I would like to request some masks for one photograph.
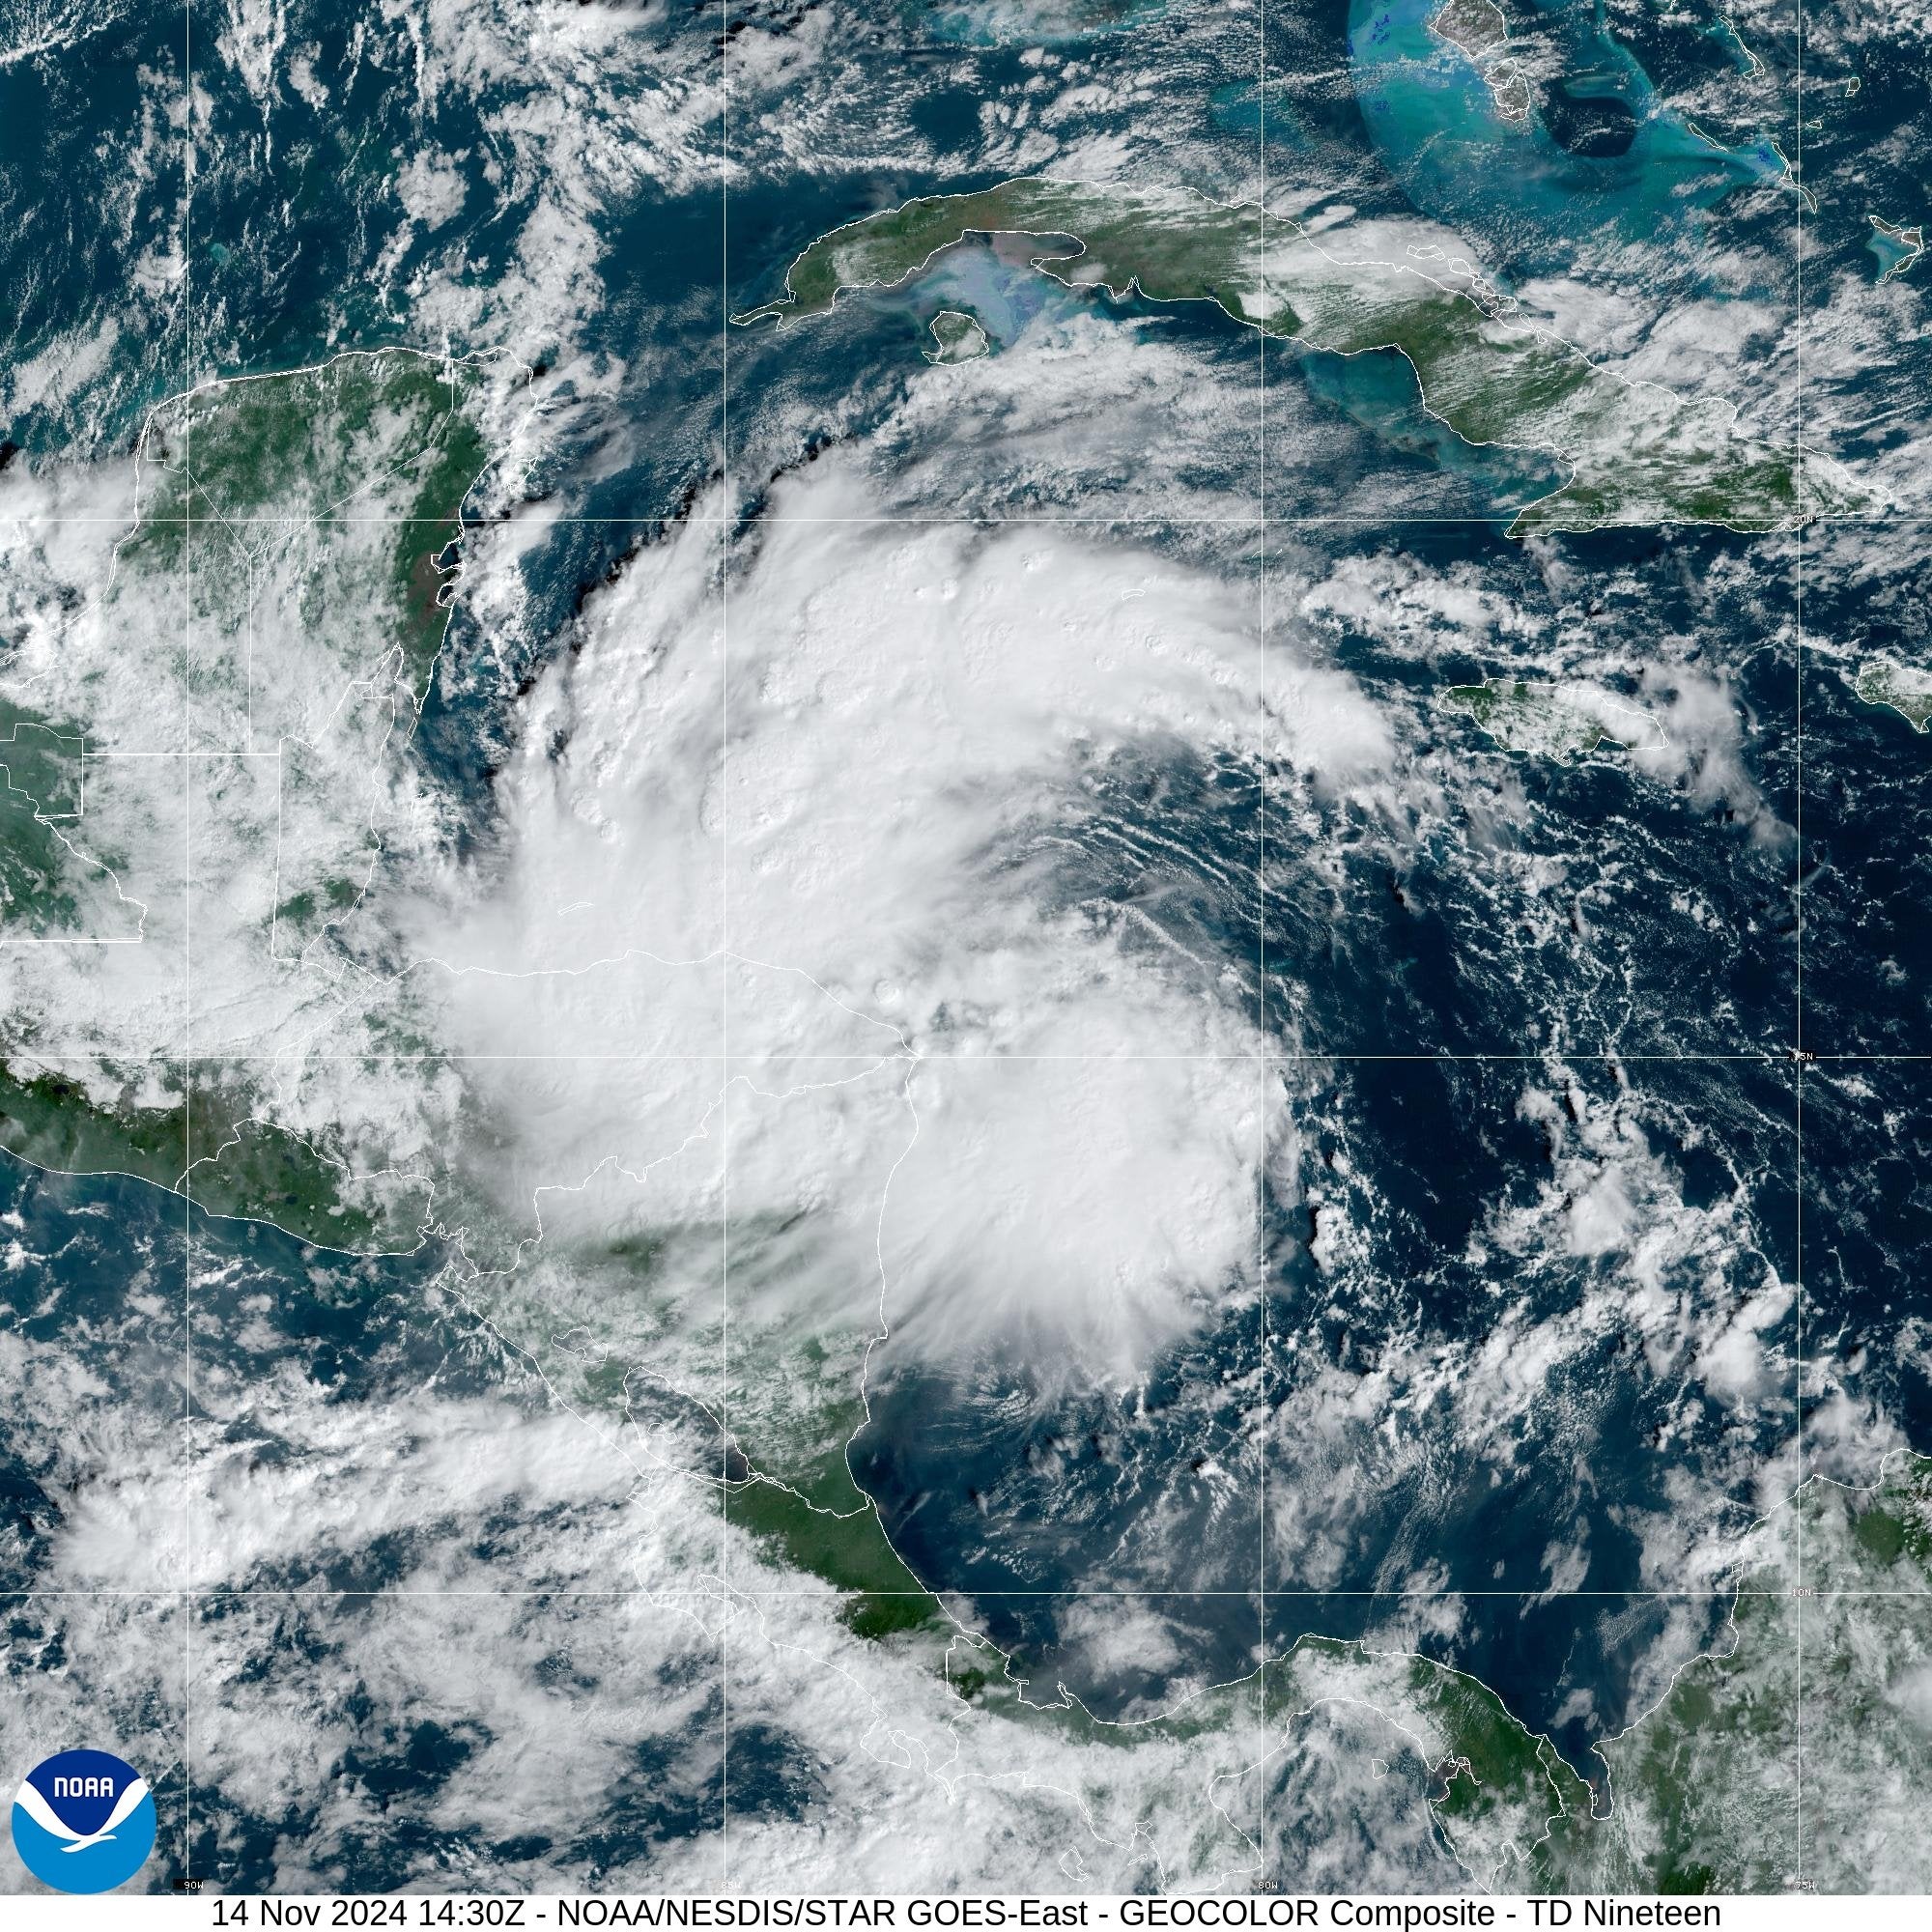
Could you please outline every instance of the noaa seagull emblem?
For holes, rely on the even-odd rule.
[[[156,1807],[146,1780],[121,1758],[108,1753],[86,1749],[62,1752],[43,1761],[29,1773],[16,1791],[11,1823],[15,1850],[30,1871],[48,1886],[73,1894],[112,1890],[135,1874],[151,1853],[156,1831]]]

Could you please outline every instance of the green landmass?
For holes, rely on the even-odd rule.
[[[732,1228],[734,1305],[732,1366],[727,1401],[734,1428],[760,1470],[775,1474],[819,1509],[848,1514],[868,1504],[851,1478],[845,1452],[867,1420],[860,1393],[866,1367],[867,1330],[799,1332],[787,1321],[766,1326],[756,1313],[761,1265],[754,1224],[741,1249],[735,1220]]]
[[[274,925],[287,933],[277,932],[276,953],[285,954],[295,945],[313,937],[327,923],[355,907],[366,891],[366,880],[332,878],[290,895],[274,908]],[[378,855],[372,846],[370,858],[371,867]]]
[[[733,1436],[755,1474],[724,1490],[724,1515],[793,1569],[817,1577],[846,1595],[840,1617],[859,1635],[881,1639],[915,1633],[952,1635],[957,1628],[892,1546],[873,1499],[853,1481],[846,1449],[865,1422],[866,1409],[857,1392],[866,1355],[862,1336],[832,1347],[819,1335],[788,1343],[781,1335],[761,1334],[754,1320],[735,1326],[729,1407]],[[753,1229],[747,1261],[755,1256],[757,1231]]]
[[[1033,1661],[963,1629],[894,1548],[874,1504],[853,1482],[843,1449],[864,1417],[853,1399],[854,1348],[781,1346],[753,1322],[748,1358],[732,1363],[731,1434],[752,1473],[724,1487],[724,1518],[781,1566],[837,1591],[846,1628],[943,1680],[960,1731],[960,1776],[1011,1766],[1071,1789],[1106,1843],[1158,1842],[1176,1869],[1232,1875],[1258,1869],[1256,1779],[1321,1772],[1361,1780],[1373,1756],[1394,1771],[1380,1803],[1415,1808],[1470,1882],[1492,1890],[1536,1894],[1715,1893],[1785,1889],[1802,1875],[1825,1889],[1918,1889],[1916,1798],[1932,1775],[1932,1459],[1898,1457],[1869,1490],[1815,1480],[1740,1540],[1730,1613],[1703,1653],[1691,1655],[1625,1729],[1574,1765],[1478,1678],[1408,1650],[1306,1633],[1254,1672],[1143,1718],[1100,1719]],[[611,1255],[658,1289],[689,1229],[631,1235]],[[585,1388],[607,1407],[630,1406],[618,1354],[581,1372]],[[1795,1801],[1801,1731],[1808,1838],[1801,1845]],[[1228,1799],[1205,1817],[1197,1794],[1209,1782]],[[643,1359],[641,1335],[624,1352]]]
[[[26,810],[47,818],[74,818],[81,811],[81,762],[85,748],[85,734],[42,718],[0,696],[0,770],[5,786],[0,799],[10,810]]]
[[[212,1214],[267,1221],[317,1245],[352,1252],[409,1250],[417,1244],[417,1231],[428,1203],[428,1185],[412,1178],[356,1175],[297,1135],[254,1119],[233,1119],[215,1140],[222,1123],[217,1111],[204,1123],[198,1107],[194,1127],[198,1158],[180,1188]]]
[[[0,1062],[0,1150],[48,1171],[80,1174],[126,1174],[185,1195],[211,1213],[268,1221],[315,1245],[346,1250],[412,1247],[426,1194],[424,1186],[406,1178],[386,1188],[287,1132],[252,1118],[248,1091],[240,1083],[202,1079],[186,1094],[173,1068],[156,1081],[152,1070],[99,1065],[92,1082],[48,1068],[27,1069]]]
[[[1682,1666],[1657,1704],[1600,1747],[1596,1789],[1479,1680],[1427,1658],[1307,1634],[1250,1677],[1203,1693],[1150,1720],[1104,1722],[1064,1693],[1040,1695],[1020,1662],[978,1638],[955,1636],[941,1654],[948,1686],[972,1711],[1066,1742],[1129,1751],[1211,1747],[1237,1769],[1262,1725],[1275,1754],[1309,1747],[1301,1721],[1316,1712],[1374,1715],[1412,1756],[1433,1828],[1465,1871],[1487,1889],[1535,1894],[1764,1892],[1787,1889],[1801,1875],[1823,1891],[1923,1889],[1918,1797],[1932,1771],[1932,1459],[1898,1457],[1877,1487],[1859,1491],[1816,1478],[1751,1535],[1758,1556],[1742,1575],[1730,1619],[1716,1644]],[[796,1566],[852,1594],[846,1619],[864,1634],[944,1634],[937,1600],[895,1594],[919,1587],[889,1548],[874,1511],[820,1519],[781,1488],[754,1482],[732,1489],[730,1517]],[[1094,1801],[1122,1788],[1102,1767],[1085,1772]],[[1796,1804],[1803,1750],[1804,1824]]]
[[[973,192],[921,198],[848,224],[814,241],[789,267],[782,298],[734,319],[800,321],[828,311],[842,290],[896,286],[921,273],[936,255],[975,233],[1070,238],[1033,256],[1034,266],[1072,286],[1166,301],[1210,300],[1242,325],[1343,355],[1392,350],[1414,366],[1426,405],[1469,443],[1516,445],[1554,455],[1572,467],[1571,480],[1516,516],[1513,533],[1688,521],[1762,531],[1852,506],[1860,496],[1817,458],[1753,440],[1739,432],[1733,408],[1618,378],[1550,333],[1508,320],[1472,295],[1435,280],[1415,264],[1343,260],[1293,221],[1251,205],[1226,206],[1185,188],[1156,189],[1023,178]]]
[[[989,345],[987,336],[977,319],[967,313],[951,309],[940,311],[931,321],[930,329],[938,348],[927,354],[928,359],[936,363],[954,363],[974,359],[987,353]]]
[[[1779,1889],[1798,1881],[1823,1893],[1925,1889],[1921,1794],[1932,1768],[1932,1459],[1900,1454],[1872,1490],[1814,1478],[1764,1526],[1771,1548],[1740,1584],[1729,1647],[1687,1665],[1661,1705],[1600,1752],[1610,1767],[1617,1809],[1642,1889],[1738,1891]]]
[[[447,570],[439,560],[461,529],[461,504],[485,466],[486,449],[472,405],[478,378],[471,366],[400,349],[346,355],[315,367],[270,376],[215,382],[168,401],[152,415],[140,452],[154,478],[123,557],[165,571],[186,566],[225,576],[236,549],[254,550],[282,524],[309,537],[348,534],[360,519],[383,518],[387,587],[363,619],[381,622],[407,649],[412,682],[422,683],[440,649],[448,615],[440,600]]]
[[[1366,1707],[1396,1727],[1415,1758],[1432,1822],[1460,1863],[1481,1882],[1496,1889],[1549,1889],[1538,1861],[1553,1819],[1588,1814],[1589,1789],[1545,1739],[1528,1731],[1480,1681],[1424,1657],[1375,1650],[1365,1643],[1303,1635],[1264,1672],[1265,1708],[1271,1734],[1294,1735],[1299,1719],[1318,1710]]]
[[[1476,685],[1447,687],[1439,693],[1439,701],[1449,710],[1465,714],[1489,736],[1508,751],[1558,758],[1582,755],[1604,747],[1637,744],[1657,735],[1649,720],[1634,707],[1628,707],[1632,725],[1621,736],[1613,735],[1596,710],[1612,702],[1601,694],[1576,692],[1559,685],[1503,679]]]
[[[178,1186],[187,1167],[185,1103],[176,1097],[157,1105],[140,1103],[141,1076],[131,1068],[122,1073],[121,1098],[104,1104],[81,1081],[51,1070],[26,1071],[0,1062],[0,1148],[34,1165],[52,1171],[80,1174],[126,1173],[170,1188]],[[116,1068],[102,1066],[103,1084],[117,1077]]]
[[[1908,720],[1916,730],[1924,732],[1932,719],[1932,673],[1889,660],[1874,659],[1861,666],[1853,685],[1858,696],[1865,703],[1889,707]]]
[[[476,369],[398,349],[339,356],[316,368],[208,384],[153,410],[138,448],[138,513],[92,607],[91,647],[38,678],[60,686],[43,712],[20,691],[0,701],[0,921],[12,934],[140,939],[145,907],[161,904],[162,961],[177,960],[183,920],[181,776],[173,763],[125,758],[82,787],[82,753],[187,743],[208,756],[193,768],[207,782],[188,809],[201,919],[235,921],[209,938],[260,967],[263,983],[285,978],[305,946],[360,897],[379,855],[384,759],[397,733],[409,730],[440,649],[463,499],[485,465]],[[239,1068],[198,1081],[191,1095],[149,1066],[120,1077],[101,1060],[83,1078],[22,1064],[43,1026],[18,1019],[0,1036],[16,1064],[0,1071],[0,1147],[42,1165],[76,1173],[124,1172],[188,1194],[212,1212],[269,1220],[308,1241],[347,1250],[413,1246],[428,1190],[416,1178],[360,1170],[340,1148],[315,1146],[272,1123]],[[140,1010],[144,953],[116,955],[130,1009]]]
[[[132,938],[139,932],[139,908],[119,899],[106,861],[88,850],[81,837],[85,735],[75,727],[44,718],[0,696],[0,927],[40,937]]]
[[[0,917],[9,926],[43,931],[74,925],[80,916],[71,882],[74,855],[53,821],[71,821],[78,808],[80,755],[84,741],[0,699]]]
[[[840,1618],[859,1635],[879,1639],[906,1633],[950,1631],[952,1627],[939,1604],[894,1551],[872,1499],[859,1492],[844,1472],[841,1456],[838,1469],[851,1501],[843,1512],[811,1503],[796,1490],[763,1476],[726,1487],[724,1504],[727,1520],[772,1548],[794,1569],[818,1577],[848,1595]]]

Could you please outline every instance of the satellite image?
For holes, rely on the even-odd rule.
[[[1857,0],[0,0],[0,1730],[11,1778],[71,1751],[146,1785],[22,1785],[0,1892],[124,1826],[111,1883],[153,1892],[1919,1893],[1932,1887],[1932,4]]]

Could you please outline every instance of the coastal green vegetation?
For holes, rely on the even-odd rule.
[[[1932,721],[1932,673],[1888,659],[1872,659],[1860,667],[1853,686],[1859,697],[1867,704],[1888,706],[1909,721],[1915,730],[1924,732]]]
[[[938,312],[929,326],[937,348],[927,353],[928,359],[936,363],[951,363],[970,360],[986,354],[989,346],[987,335],[976,318],[961,311],[948,309]]]
[[[352,1251],[413,1247],[429,1183],[298,1131],[238,1064],[197,1075],[190,1093],[161,1036],[137,1052],[143,1025],[175,1023],[185,931],[251,978],[232,997],[267,1015],[286,1010],[307,946],[361,897],[382,851],[386,760],[412,725],[443,640],[463,500],[486,464],[478,370],[411,350],[344,355],[314,368],[211,383],[156,406],[137,448],[136,514],[99,584],[73,586],[71,650],[36,663],[0,705],[0,921],[12,937],[51,935],[67,944],[45,953],[48,1006],[71,997],[54,976],[85,971],[121,1004],[102,1008],[101,1038],[128,1042],[125,1070],[107,1055],[52,1064],[33,1052],[54,1031],[24,995],[0,1039],[0,1147],[44,1167],[78,1173],[122,1172],[186,1194],[212,1213],[268,1220],[315,1244]],[[167,752],[196,750],[192,798]],[[68,946],[119,941],[112,952],[69,952]]]
[[[846,1450],[867,1420],[859,1389],[865,1362],[864,1338],[852,1336],[829,1346],[825,1336],[784,1337],[745,1322],[733,1354],[729,1407],[733,1432],[754,1473],[725,1490],[725,1519],[765,1545],[780,1560],[847,1594],[840,1616],[860,1635],[879,1638],[915,1631],[955,1630],[937,1601],[894,1549],[874,1500],[852,1477]],[[747,1252],[756,1253],[758,1232],[754,1227]]]
[[[1513,533],[1690,521],[1765,531],[1850,506],[1859,493],[1823,460],[1744,436],[1729,403],[1690,399],[1615,375],[1548,330],[1519,321],[1487,293],[1435,278],[1423,263],[1350,257],[1346,237],[1313,237],[1295,222],[1250,204],[1228,206],[1187,189],[1092,185],[1037,178],[1013,180],[981,190],[919,198],[853,222],[813,241],[790,265],[782,297],[734,319],[800,321],[829,311],[842,291],[901,285],[922,272],[935,256],[973,234],[1037,236],[1043,242],[1033,266],[1071,286],[1164,301],[1211,301],[1243,326],[1341,355],[1394,350],[1414,366],[1426,407],[1470,443],[1514,445],[1557,457],[1572,469],[1568,482],[1517,515]]]
[[[794,1569],[815,1577],[847,1595],[840,1617],[858,1635],[874,1638],[951,1627],[941,1606],[893,1549],[874,1503],[845,1477],[853,1506],[839,1511],[810,1502],[798,1490],[760,1475],[726,1488],[724,1503],[726,1520],[767,1545]]]
[[[1915,1798],[1932,1770],[1932,1739],[1921,1715],[1932,1670],[1932,1459],[1902,1455],[1890,1459],[1879,1483],[1864,1490],[1815,1477],[1760,1526],[1753,1539],[1761,1553],[1741,1580],[1725,1638],[1681,1669],[1657,1706],[1599,1751],[1610,1770],[1615,1822],[1638,1889],[1733,1891],[1782,1889],[1799,1871],[1821,1891],[1891,1889],[1915,1829]]]
[[[282,545],[328,540],[359,549],[359,530],[375,519],[384,577],[374,616],[406,651],[411,681],[420,686],[440,648],[448,614],[441,602],[450,542],[461,533],[461,504],[485,466],[486,450],[473,405],[480,379],[470,365],[399,349],[345,355],[309,369],[212,383],[159,406],[150,419],[140,454],[149,481],[136,529],[122,552],[129,561],[168,571],[183,565],[213,579],[215,603],[232,600],[232,570]]]
[[[0,921],[12,928],[42,932],[75,926],[83,918],[79,897],[85,876],[105,883],[100,868],[79,858],[72,842],[81,811],[84,735],[76,729],[50,722],[0,696]]]
[[[186,1106],[178,1090],[145,1094],[145,1069],[101,1064],[92,1083],[71,1072],[49,1067],[32,1069],[0,1063],[0,1148],[34,1165],[53,1171],[83,1174],[125,1173],[173,1189],[186,1171]],[[102,1091],[118,1081],[119,1094],[109,1099]]]
[[[181,1189],[210,1213],[266,1221],[319,1246],[353,1252],[407,1250],[416,1245],[418,1226],[429,1198],[427,1184],[412,1177],[361,1176],[294,1133],[250,1117],[224,1121],[217,1106],[204,1122],[199,1106],[194,1120],[197,1161],[185,1177]]]
[[[1533,739],[1540,749],[1557,749],[1547,744],[1553,735],[1563,750],[1593,751],[1606,735],[1595,721],[1582,718],[1554,698],[1548,686],[1534,686],[1522,680],[1499,680],[1472,686],[1448,687],[1441,695],[1445,707],[1466,712],[1480,728],[1509,749],[1526,749]]]
[[[1730,1618],[1707,1649],[1689,1658],[1625,1731],[1599,1746],[1593,1783],[1478,1680],[1430,1658],[1355,1641],[1305,1634],[1249,1677],[1198,1693],[1156,1718],[1109,1723],[1069,1697],[1030,1682],[1027,1664],[978,1638],[954,1634],[937,1662],[955,1696],[976,1713],[1084,1746],[1203,1753],[1225,1779],[1255,1776],[1263,1736],[1270,1757],[1320,1747],[1303,1721],[1321,1712],[1361,1726],[1361,1747],[1407,1753],[1434,1830],[1465,1871],[1487,1888],[1535,1893],[1724,1893],[1785,1889],[1798,1868],[1797,1759],[1801,1723],[1807,1746],[1805,1871],[1824,1889],[1851,1889],[1884,1876],[1884,1861],[1912,1844],[1913,1797],[1932,1770],[1932,1739],[1918,1715],[1932,1662],[1932,1459],[1898,1457],[1870,1490],[1815,1479],[1750,1534]],[[846,1620],[867,1635],[945,1630],[936,1599],[896,1594],[919,1587],[888,1546],[874,1511],[819,1517],[784,1488],[757,1482],[733,1487],[728,1512],[789,1562],[850,1593]],[[1103,1795],[1113,1782],[1097,1768],[1087,1795]],[[1801,1619],[1804,1674],[1797,1674]]]
[[[1305,1635],[1267,1668],[1266,1707],[1272,1730],[1282,1731],[1293,1717],[1320,1708],[1369,1707],[1395,1727],[1418,1761],[1427,1804],[1436,1828],[1461,1863],[1486,1885],[1558,1889],[1545,1855],[1553,1822],[1589,1817],[1589,1788],[1548,1741],[1523,1725],[1489,1688],[1473,1677],[1423,1656],[1378,1651],[1366,1643]]]
[[[1447,687],[1439,693],[1439,701],[1449,712],[1465,714],[1490,738],[1508,751],[1561,759],[1585,754],[1603,747],[1640,744],[1656,738],[1655,726],[1642,712],[1602,693],[1553,684],[1503,679],[1474,685]],[[1627,710],[1630,722],[1612,733],[1604,720],[1606,711],[1615,719]]]
[[[317,1245],[349,1250],[412,1245],[425,1196],[422,1185],[406,1179],[392,1189],[374,1185],[301,1138],[250,1116],[248,1093],[238,1081],[202,1077],[187,1091],[177,1067],[121,1066],[101,1060],[85,1068],[0,1065],[0,1149],[44,1170],[81,1174],[122,1173],[185,1195],[209,1212],[264,1220]]]

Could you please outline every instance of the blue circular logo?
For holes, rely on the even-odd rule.
[[[138,1871],[152,1851],[156,1833],[156,1806],[145,1780],[123,1759],[105,1752],[78,1748],[52,1755],[31,1771],[18,1789],[11,1817],[14,1848],[31,1873],[50,1887],[69,1893],[99,1893],[122,1886]]]

